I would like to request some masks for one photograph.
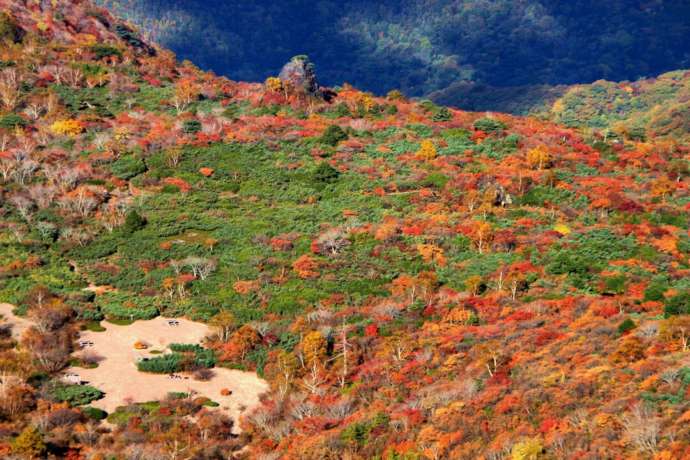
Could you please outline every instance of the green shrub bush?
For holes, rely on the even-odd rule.
[[[348,135],[340,126],[336,125],[330,125],[324,132],[321,137],[319,142],[332,146],[336,146],[340,142],[347,139]]]
[[[150,298],[118,292],[110,292],[97,297],[96,304],[108,319],[137,320],[147,320],[158,316],[159,311],[154,298]]]
[[[122,53],[119,49],[109,45],[103,44],[96,44],[91,47],[91,50],[95,55],[97,59],[102,59],[108,57],[117,57],[122,58]]]
[[[449,121],[452,119],[452,114],[448,108],[446,107],[440,107],[434,114],[431,119],[436,122],[440,122]]]
[[[334,168],[326,162],[321,162],[316,166],[312,172],[311,176],[314,183],[322,185],[335,182],[340,176],[340,172]]]
[[[28,124],[26,120],[22,117],[16,114],[8,114],[0,117],[0,128],[9,129],[13,129],[16,127],[24,127]]]
[[[169,345],[172,353],[157,356],[137,363],[138,369],[143,372],[160,373],[170,373],[191,370],[195,368],[211,368],[215,366],[217,362],[214,351],[195,344],[182,344],[177,343]]]
[[[88,404],[93,401],[103,397],[105,394],[98,389],[88,385],[74,385],[56,384],[51,388],[49,390],[49,396],[54,400],[60,402],[67,402],[72,406],[76,406]]]
[[[135,210],[132,210],[127,213],[124,224],[121,230],[126,234],[130,234],[145,227],[146,223],[146,219],[142,216]]]
[[[663,276],[658,276],[653,278],[647,286],[644,292],[644,301],[664,301],[664,294],[669,288],[668,280]]]
[[[138,370],[142,372],[159,373],[167,374],[182,371],[183,356],[178,353],[171,353],[144,360],[138,362],[137,365]]]
[[[82,412],[90,419],[98,421],[106,419],[108,415],[106,411],[90,406],[82,408]]]
[[[600,291],[603,294],[607,294],[614,295],[621,294],[625,291],[626,279],[625,275],[618,275],[614,276],[606,277],[602,280],[602,285]]]
[[[147,168],[142,159],[134,155],[130,155],[120,158],[111,165],[111,171],[116,177],[127,180],[145,172]]]
[[[632,330],[636,327],[636,325],[632,319],[628,318],[627,318],[619,324],[618,329],[619,334],[623,334]]]
[[[477,130],[479,130],[487,133],[491,133],[500,132],[506,129],[506,125],[502,122],[498,120],[492,118],[484,117],[476,120],[473,126]]]
[[[187,134],[193,134],[201,131],[202,127],[201,122],[198,120],[186,120],[183,124],[183,132]]]
[[[667,300],[665,304],[665,315],[668,316],[684,314],[690,314],[690,291],[686,291],[675,295]]]

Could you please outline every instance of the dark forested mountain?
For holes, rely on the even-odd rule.
[[[409,95],[422,96],[458,82],[472,82],[497,87],[588,83],[598,79],[631,80],[685,67],[690,64],[690,2],[683,0],[614,0],[610,1],[580,0],[541,1],[537,0],[418,0],[401,2],[389,0],[373,2],[358,0],[316,2],[301,0],[243,2],[220,0],[142,0],[117,1],[102,0],[114,10],[141,25],[158,41],[201,66],[237,79],[258,81],[276,73],[284,62],[295,54],[309,54],[318,67],[321,78],[328,84],[352,83],[361,88],[381,94],[396,87]],[[463,85],[450,102],[463,102],[463,93],[477,93],[477,87]],[[509,98],[518,95],[524,91],[509,91]]]

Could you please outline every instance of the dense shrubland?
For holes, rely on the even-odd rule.
[[[0,448],[4,454],[81,458],[190,455],[213,459],[244,447],[247,458],[543,458],[615,456],[664,459],[688,457],[687,364],[689,317],[688,147],[674,138],[599,135],[529,118],[463,112],[409,99],[394,91],[383,99],[344,85],[330,103],[280,79],[260,84],[238,83],[203,72],[162,49],[151,48],[105,12],[79,0],[42,8],[4,1],[12,28],[0,53],[0,180],[0,298],[37,323],[17,339],[1,329]],[[96,329],[102,319],[122,324],[161,315],[186,316],[209,323],[217,333],[204,347],[182,343],[138,366],[148,372],[200,371],[215,366],[254,370],[272,384],[259,409],[241,421],[242,436],[229,437],[233,422],[209,409],[214,402],[188,394],[172,394],[164,401],[125,405],[107,416],[110,426],[98,425],[105,415],[86,405],[99,396],[97,388],[56,385],[56,374],[69,365],[79,327]]]

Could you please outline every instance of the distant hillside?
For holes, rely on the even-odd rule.
[[[572,127],[587,128],[629,137],[640,138],[667,136],[684,139],[690,136],[690,71],[679,70],[666,73],[654,78],[643,79],[632,82],[627,81],[615,82],[600,80],[591,84],[563,85],[534,85],[511,87],[494,87],[486,85],[469,83],[458,83],[429,95],[434,102],[475,111],[496,111],[524,115],[534,115]]]
[[[633,137],[670,136],[685,138],[690,134],[690,71],[676,71],[667,73],[655,78],[629,82],[616,83],[607,81],[598,81],[590,85],[576,85],[570,88],[560,97],[547,107],[544,112],[550,119],[569,126],[582,126],[602,130],[611,129],[618,133]],[[532,110],[539,111],[539,107]]]
[[[460,82],[470,82],[498,87],[587,83],[600,79],[616,81],[638,78],[690,66],[690,23],[690,1],[613,0],[604,2],[592,0],[523,0],[518,2],[502,0],[419,0],[402,2],[387,0],[372,2],[357,0],[308,2],[303,0],[241,2],[236,0],[99,0],[144,28],[159,42],[200,66],[236,79],[260,81],[277,72],[282,64],[294,54],[308,54],[318,66],[321,78],[330,86],[347,82],[380,95],[395,87],[412,96],[422,96]],[[519,99],[523,92],[512,92]]]

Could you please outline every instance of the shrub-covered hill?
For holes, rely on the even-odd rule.
[[[407,100],[398,92],[381,99],[347,86],[334,92],[311,92],[276,78],[259,85],[231,81],[177,62],[171,52],[146,45],[134,31],[87,1],[39,3],[2,0],[0,67],[0,298],[39,323],[17,340],[1,328],[0,452],[4,455],[66,458],[226,458],[231,453],[248,458],[358,458],[404,459],[461,458],[686,458],[690,453],[687,332],[690,327],[688,147],[670,139],[593,136],[533,118],[463,112]],[[242,436],[229,436],[232,422],[205,408],[210,401],[176,394],[163,401],[121,407],[103,424],[82,390],[56,384],[58,372],[69,364],[78,327],[97,329],[101,319],[120,322],[160,315],[184,315],[212,323],[218,332],[203,352],[219,366],[255,370],[272,384],[260,410],[241,420]]]
[[[431,94],[431,99],[437,102],[477,111],[494,110],[525,115],[533,115],[572,127],[592,129],[606,136],[614,135],[632,137],[643,140],[647,137],[671,137],[683,141],[687,140],[690,133],[690,114],[688,110],[690,98],[690,71],[678,70],[652,78],[633,81],[613,82],[602,80],[590,84],[566,85],[537,85],[514,87],[494,87],[480,84],[458,83]]]
[[[360,88],[382,94],[395,87],[412,96],[422,96],[460,82],[502,87],[587,83],[600,79],[631,80],[689,66],[690,5],[684,0],[647,1],[639,0],[567,0],[553,1],[461,0],[369,1],[359,0],[310,2],[302,0],[272,1],[180,0],[100,0],[106,5],[144,27],[157,40],[200,66],[237,79],[260,81],[275,73],[286,60],[297,54],[309,54],[319,66],[322,77],[330,86],[349,82]],[[514,92],[510,94],[519,100],[521,92]],[[462,85],[455,90],[472,90]]]
[[[663,74],[656,78],[617,83],[601,81],[588,85],[576,85],[570,88],[549,107],[546,115],[555,121],[564,125],[586,127],[605,131],[609,129],[620,135],[632,136],[639,138],[669,136],[687,141],[690,134],[690,71],[676,71]]]

